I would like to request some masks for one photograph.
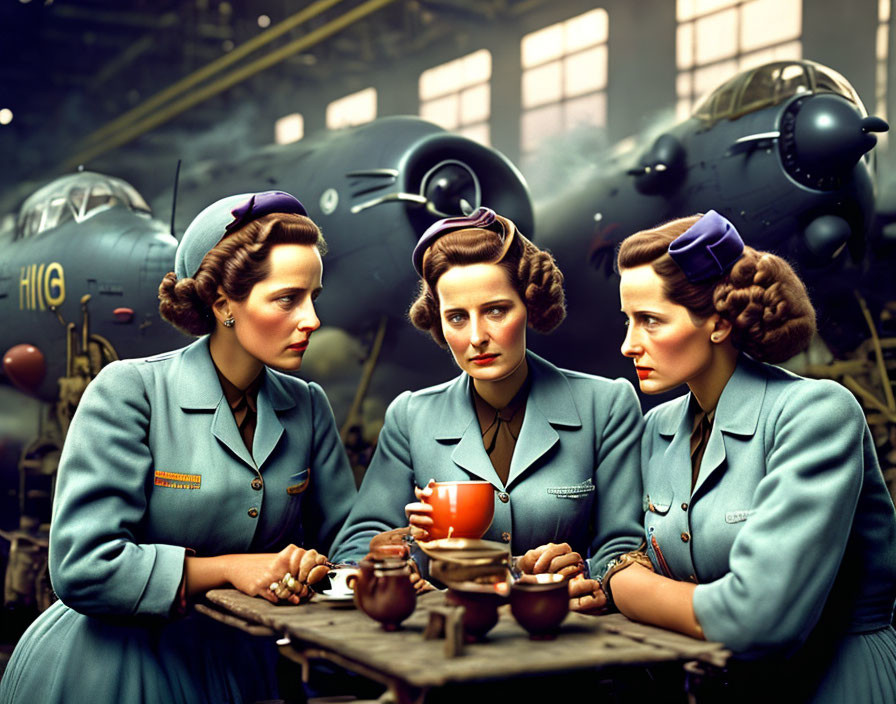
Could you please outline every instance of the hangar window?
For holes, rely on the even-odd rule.
[[[677,112],[679,120],[688,117],[698,99],[739,72],[771,61],[800,59],[802,51],[801,38],[802,0],[677,0]]]
[[[580,125],[606,126],[606,112],[608,16],[604,9],[596,9],[565,21],[549,26],[523,37],[521,46],[522,86],[521,149],[524,155],[531,155],[544,140],[554,135],[567,132]]]
[[[370,87],[336,100],[328,104],[326,111],[326,125],[328,129],[336,129],[363,124],[374,120],[377,115],[377,94],[375,88]]]
[[[877,58],[876,71],[876,86],[875,115],[887,120],[888,80],[888,72],[887,68],[889,52],[889,37],[891,10],[891,0],[879,0],[879,18],[876,54]],[[884,142],[886,138],[886,132],[877,135],[880,142]]]
[[[275,123],[275,140],[276,144],[289,144],[301,140],[304,135],[304,127],[303,116],[299,113],[293,113],[278,119]]]
[[[426,70],[419,77],[420,116],[447,129],[465,136],[485,145],[490,145],[490,134],[489,123],[491,103],[490,81],[492,70],[491,52],[483,49]]]

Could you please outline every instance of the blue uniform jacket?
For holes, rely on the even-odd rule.
[[[611,557],[636,548],[641,540],[641,517],[638,449],[643,423],[636,394],[628,381],[607,379],[560,369],[528,351],[531,386],[506,486],[500,481],[485,450],[471,395],[471,379],[465,372],[452,381],[412,393],[404,392],[389,406],[374,457],[362,483],[359,497],[336,541],[335,556],[339,559],[359,559],[367,553],[370,539],[379,532],[408,524],[403,507],[414,499],[413,486],[424,486],[428,480],[487,480],[496,488],[494,521],[484,538],[511,543],[514,555],[549,542],[567,542],[589,560],[593,575],[602,572]]]
[[[649,411],[642,449],[645,521],[649,552],[658,571],[676,579],[698,582],[692,605],[708,639],[719,641],[750,658],[775,652],[793,653],[822,631],[842,641],[848,633],[887,632],[885,647],[896,653],[890,622],[896,597],[896,516],[877,461],[873,441],[861,407],[846,389],[833,381],[806,379],[742,355],[721,396],[695,488],[691,491],[690,438],[693,423],[689,394]],[[851,657],[841,641],[835,663],[848,671]],[[888,656],[882,669],[893,688],[896,660]],[[850,679],[832,666],[829,681]],[[856,662],[870,657],[856,650]]]
[[[168,614],[181,580],[186,547],[200,556],[280,550],[291,542],[326,551],[356,496],[352,475],[325,395],[319,387],[267,368],[257,396],[257,423],[251,455],[242,440],[211,360],[206,337],[184,349],[149,358],[108,364],[87,388],[71,425],[61,458],[50,539],[50,567],[53,587],[64,603],[85,614]]]

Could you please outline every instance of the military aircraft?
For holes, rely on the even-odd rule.
[[[817,308],[822,336],[833,356],[844,355],[870,336],[859,299],[852,293],[857,287],[869,294],[875,284],[865,276],[869,266],[867,239],[875,208],[873,147],[887,124],[878,117],[869,117],[856,91],[841,74],[817,63],[805,60],[771,62],[735,75],[699,102],[690,117],[657,135],[648,145],[632,139],[577,178],[574,192],[534,193],[539,242],[553,251],[566,276],[569,318],[550,338],[536,339],[532,345],[563,366],[635,380],[630,362],[618,353],[624,333],[613,266],[615,247],[625,236],[674,218],[714,209],[728,218],[752,247],[775,251],[793,263],[808,284]],[[656,398],[644,398],[645,406],[657,402]]]
[[[85,386],[106,362],[117,358],[145,356],[183,346],[191,340],[158,317],[157,284],[173,266],[176,237],[203,207],[226,194],[282,188],[299,196],[326,234],[329,249],[325,267],[325,293],[319,300],[319,312],[324,324],[307,356],[303,375],[325,381],[339,420],[363,424],[362,400],[378,397],[369,415],[375,424],[400,383],[430,383],[435,365],[451,375],[451,359],[402,320],[417,283],[409,257],[419,233],[438,218],[462,214],[487,202],[531,229],[533,216],[528,191],[517,169],[498,152],[415,117],[399,117],[312,137],[294,145],[267,148],[237,164],[221,161],[184,171],[179,192],[176,224],[170,227],[152,217],[149,205],[133,187],[119,179],[87,171],[63,176],[35,192],[21,206],[14,229],[3,234],[0,268],[0,351],[4,351],[2,379],[16,388],[1,388],[0,445],[12,454],[26,442],[24,464],[49,477],[70,417]],[[19,396],[19,391],[55,405],[51,423]],[[370,384],[379,351],[384,349],[377,381],[386,381],[383,391]],[[160,212],[170,212],[170,191],[161,198],[169,200]]]

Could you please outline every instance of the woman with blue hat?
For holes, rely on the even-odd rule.
[[[604,602],[597,579],[611,559],[636,547],[640,540],[639,481],[637,452],[643,420],[633,387],[625,380],[611,380],[560,369],[526,349],[527,327],[548,334],[566,317],[563,278],[551,255],[528,242],[511,221],[485,207],[467,216],[438,221],[422,235],[413,253],[413,265],[421,278],[419,295],[409,312],[412,323],[450,351],[462,374],[448,383],[401,395],[389,406],[374,456],[363,480],[358,500],[336,541],[337,559],[358,559],[377,546],[412,530],[415,537],[426,538],[430,507],[417,501],[430,481],[485,480],[495,487],[494,519],[484,538],[508,543],[522,571],[553,572],[576,576],[571,592],[573,609],[591,610],[603,609]]]
[[[188,228],[176,252],[175,271],[167,274],[159,289],[161,315],[199,340],[183,349],[149,358],[112,362],[87,388],[70,427],[60,462],[50,538],[50,575],[58,600],[33,623],[17,645],[0,685],[2,702],[249,702],[276,697],[276,646],[271,638],[254,638],[187,609],[190,598],[212,588],[230,586],[273,602],[297,604],[310,598],[309,585],[329,571],[325,554],[355,498],[354,480],[322,389],[277,370],[298,371],[311,334],[320,326],[313,304],[322,287],[323,237],[298,200],[287,193],[275,191],[226,197],[203,210]]]
[[[736,654],[728,670],[714,682],[725,701],[854,702],[882,704],[896,702],[896,633],[891,626],[896,590],[896,515],[876,457],[874,444],[861,407],[847,389],[829,380],[806,379],[772,365],[805,350],[815,330],[815,314],[804,285],[786,262],[775,255],[745,246],[733,225],[713,210],[638,233],[624,240],[618,253],[621,306],[629,325],[621,353],[633,360],[642,392],[659,393],[687,384],[689,393],[648,412],[642,450],[644,529],[652,569],[623,557],[603,576],[604,591],[628,617],[726,644]]]

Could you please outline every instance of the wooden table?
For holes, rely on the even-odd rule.
[[[451,684],[626,665],[692,662],[722,668],[731,654],[721,644],[699,640],[651,626],[633,623],[619,613],[599,617],[570,613],[561,626],[557,639],[532,642],[505,607],[501,607],[499,621],[483,642],[465,645],[458,657],[447,657],[445,640],[425,640],[423,636],[432,612],[446,605],[444,592],[429,592],[418,598],[417,608],[398,631],[387,633],[364,613],[352,607],[337,606],[315,601],[301,606],[279,605],[228,588],[208,591],[205,602],[196,606],[202,613],[257,635],[277,636],[283,655],[302,664],[305,678],[309,659],[323,658],[388,686],[399,703],[423,702],[429,689]]]

